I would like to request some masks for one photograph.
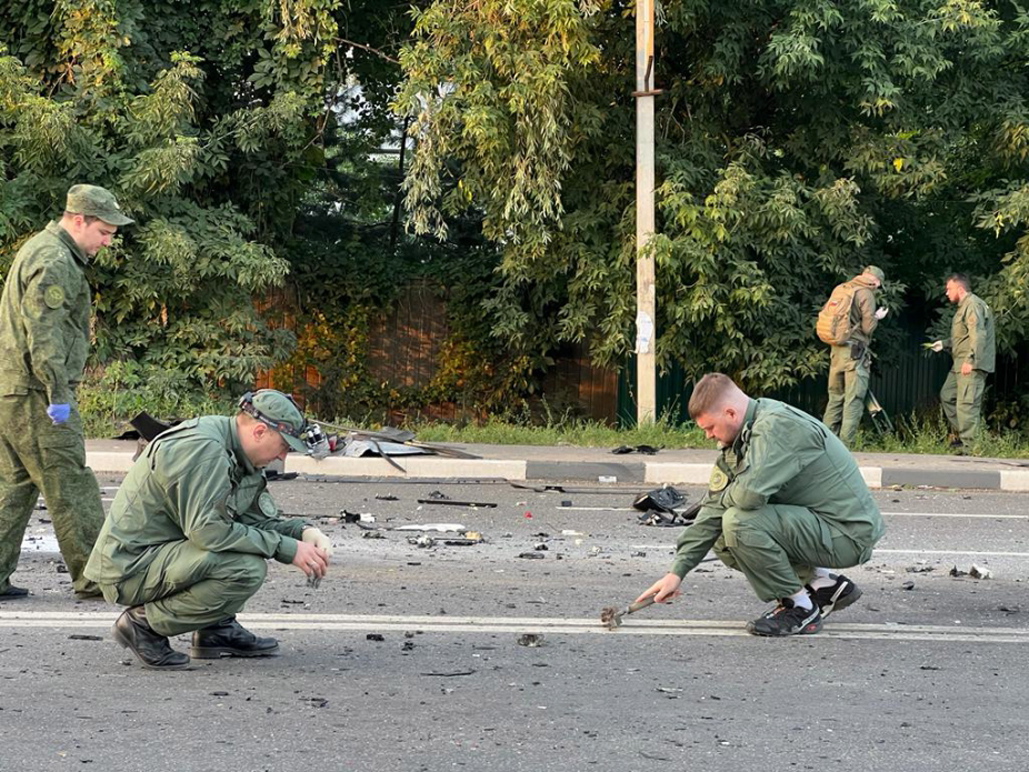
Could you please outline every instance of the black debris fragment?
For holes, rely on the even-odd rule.
[[[545,556],[542,553],[534,551],[535,552],[524,552],[517,555],[518,558],[527,559],[544,559]]]
[[[384,642],[385,638],[382,634],[372,633],[368,633],[366,636],[366,640],[377,642]]]
[[[521,635],[517,639],[517,644],[521,646],[530,647],[538,647],[542,645],[545,637],[541,634],[531,633],[526,633]]]
[[[84,634],[72,634],[68,636],[68,640],[89,641],[103,641],[103,636]]]

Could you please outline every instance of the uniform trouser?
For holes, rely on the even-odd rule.
[[[870,374],[866,355],[858,360],[852,359],[850,346],[832,346],[828,385],[828,404],[822,421],[849,447],[853,442],[864,412],[864,401],[868,390]]]
[[[771,601],[791,596],[813,580],[815,567],[846,568],[866,562],[870,559],[876,539],[870,525],[868,538],[864,540],[851,538],[828,521],[806,508],[792,505],[770,504],[755,510],[726,509],[722,517],[722,534],[713,546],[714,552],[725,565],[744,573],[756,594],[762,601]]]
[[[981,407],[986,377],[986,372],[979,370],[974,370],[967,375],[951,371],[948,375],[940,392],[940,398],[944,414],[951,428],[958,436],[965,447],[973,445],[979,428]]]
[[[97,480],[86,465],[84,437],[80,415],[74,405],[67,423],[54,426],[47,414],[48,401],[44,392],[30,389],[27,394],[0,396],[0,592],[9,586],[9,578],[16,569],[27,524],[41,491],[56,534],[60,550],[76,591],[93,592],[96,588],[82,573],[103,522],[104,514]]]
[[[151,627],[161,635],[171,636],[210,626],[238,613],[263,584],[267,571],[266,559],[258,555],[234,552],[211,552],[198,548],[188,541],[168,543],[154,549],[153,561],[144,570],[115,585],[101,585],[105,598],[111,602],[130,606],[145,605],[147,619]]]

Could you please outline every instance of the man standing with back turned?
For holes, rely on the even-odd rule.
[[[91,292],[84,269],[100,249],[109,245],[118,228],[134,221],[123,214],[114,196],[101,186],[76,185],[69,189],[61,221],[53,221],[21,247],[8,273],[0,300],[0,600],[25,597],[28,591],[9,582],[16,568],[24,532],[41,491],[78,598],[99,597],[99,591],[82,573],[104,518],[98,483],[85,462],[84,433],[75,400],[75,390],[82,379],[90,343]]]
[[[778,605],[747,625],[749,632],[763,637],[818,633],[826,616],[847,607],[860,597],[862,591],[845,576],[829,571],[865,563],[885,530],[881,514],[851,454],[823,423],[789,405],[770,399],[752,399],[722,373],[708,373],[697,383],[689,403],[689,413],[706,435],[718,441],[721,453],[712,472],[708,491],[695,521],[681,532],[670,571],[636,599],[654,598],[659,603],[679,596],[682,580],[712,548],[723,564],[742,572],[761,601],[778,601]]]
[[[884,272],[876,266],[870,264],[860,274],[834,289],[832,301],[846,292],[852,295],[846,327],[848,331],[846,339],[832,342],[828,386],[829,399],[822,421],[849,447],[853,444],[865,407],[864,403],[869,384],[871,360],[870,346],[872,334],[887,312],[886,307],[876,308],[876,291],[885,279]],[[819,336],[823,335],[823,311],[819,318]]]

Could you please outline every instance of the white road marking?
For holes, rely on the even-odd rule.
[[[873,557],[882,554],[915,555],[970,555],[986,557],[1004,557],[1029,558],[1029,552],[1013,552],[978,550],[934,550],[917,548],[905,549],[894,549],[876,548],[873,553]],[[643,544],[629,545],[629,549],[638,550],[659,550],[674,549],[674,542],[667,543]]]
[[[251,628],[276,631],[312,630],[330,632],[396,632],[419,631],[423,633],[508,633],[541,632],[550,634],[653,635],[699,637],[750,637],[742,621],[672,620],[635,619],[626,622],[616,631],[607,630],[596,618],[544,618],[372,615],[298,614],[253,613],[239,615],[240,622]],[[923,641],[1029,644],[1029,629],[1007,628],[969,628],[957,626],[882,624],[837,624],[830,619],[818,638]],[[109,612],[32,612],[0,611],[0,627],[14,628],[104,629],[110,627],[117,616],[117,610]]]
[[[883,511],[882,516],[887,517],[921,517],[944,518],[993,519],[1004,519],[1029,520],[1029,515],[1005,514],[955,513],[907,512],[897,512]],[[555,509],[561,511],[624,512],[639,512],[634,507],[594,507],[576,506],[568,507],[556,506]]]

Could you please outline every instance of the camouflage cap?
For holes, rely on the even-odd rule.
[[[263,389],[252,393],[245,394],[240,401],[240,409],[279,432],[292,449],[301,452],[306,452],[309,446],[300,438],[307,426],[307,422],[297,405],[291,397],[275,389]]]
[[[877,278],[881,284],[885,281],[885,275],[882,269],[874,265],[870,265],[863,268],[863,273],[871,275]]]
[[[96,217],[104,222],[114,226],[123,226],[135,222],[130,218],[125,216],[113,194],[104,188],[92,185],[80,184],[71,187],[68,192],[65,211],[70,213]]]

